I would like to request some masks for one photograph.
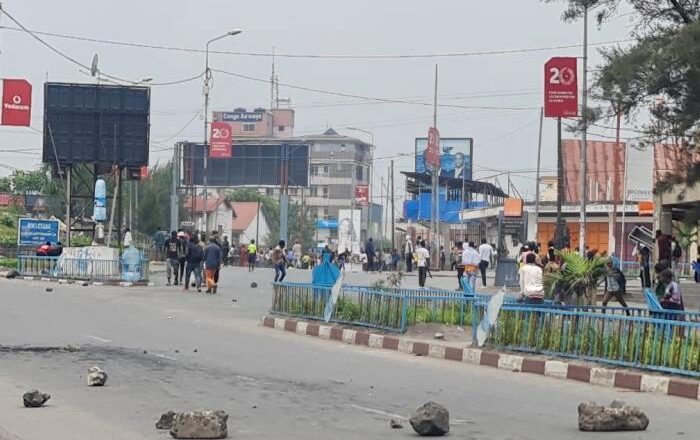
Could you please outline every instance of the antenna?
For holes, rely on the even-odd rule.
[[[271,110],[274,106],[275,100],[274,101],[275,79],[275,48],[273,44],[272,51],[272,66],[270,82],[271,89],[270,90],[270,108]]]

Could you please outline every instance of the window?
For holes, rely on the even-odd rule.
[[[356,170],[355,168],[356,174],[356,180],[361,182],[361,181],[365,180],[363,178],[363,167],[361,166],[356,166]]]
[[[322,209],[322,218],[326,220],[329,219],[329,209],[326,207]],[[321,211],[320,209],[319,211]]]
[[[255,124],[243,124],[243,131],[247,132],[251,132],[255,131]]]
[[[272,196],[274,193],[274,189],[272,188],[266,188],[266,190],[265,191],[267,196]]]
[[[324,165],[323,167],[322,165],[322,171],[323,175],[328,175],[329,173],[329,169],[328,165]]]
[[[278,131],[281,132],[285,131],[285,126],[281,125],[279,126],[278,127]]]
[[[327,186],[323,186],[325,187],[322,187],[322,196],[324,197],[328,197],[329,193],[329,188]]]
[[[310,174],[313,176],[317,176],[318,174],[318,166],[316,165],[311,165],[310,168]]]
[[[298,194],[298,188],[289,188],[289,195],[293,196],[297,196]]]

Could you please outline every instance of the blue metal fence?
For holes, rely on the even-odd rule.
[[[17,255],[18,271],[21,276],[29,276],[62,279],[69,279],[99,281],[121,281],[125,264],[121,259],[98,259],[55,257],[23,255]],[[139,281],[147,281],[149,277],[149,263],[147,259],[141,259],[139,266],[136,271],[139,276]]]

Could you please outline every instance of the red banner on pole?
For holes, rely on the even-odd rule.
[[[209,156],[212,158],[230,158],[232,155],[232,130],[230,124],[223,122],[212,122],[211,125],[210,148],[210,152]]]
[[[140,167],[140,178],[143,180],[147,179],[149,175],[148,166],[146,165]]]
[[[17,126],[30,126],[31,116],[32,87],[30,83],[23,79],[5,79],[3,82],[3,91],[2,112],[1,121],[2,125]]]
[[[545,91],[544,102],[545,116],[557,118],[564,117],[577,117],[579,112],[578,103],[577,64],[577,59],[573,57],[553,57],[545,65],[544,91]]]
[[[369,202],[369,189],[368,185],[364,184],[357,184],[355,187],[355,196],[356,204],[362,206],[367,206]]]
[[[428,135],[427,147],[425,151],[425,161],[428,165],[432,165],[434,167],[440,167],[440,138],[438,129],[434,127],[430,127]]]

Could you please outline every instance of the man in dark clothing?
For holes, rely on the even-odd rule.
[[[463,247],[463,242],[458,241],[455,246],[454,253],[457,272],[458,286],[457,291],[463,290],[461,282],[464,272],[464,265],[462,261],[462,255],[464,250]]]
[[[202,248],[198,241],[198,237],[194,236],[188,245],[187,252],[185,257],[186,263],[186,272],[183,290],[188,290],[191,276],[194,272],[196,286],[198,292],[201,292],[202,276],[202,264],[204,257],[204,253]]]
[[[369,238],[365,246],[365,250],[367,257],[367,271],[370,272],[374,271],[375,250],[373,240],[372,238]]]
[[[618,268],[614,267],[612,262],[610,259],[607,263],[607,272],[605,276],[605,292],[602,304],[605,308],[612,298],[615,298],[623,307],[627,308],[628,306],[623,297],[626,287],[626,279],[623,273]],[[629,312],[627,312],[628,316]]]
[[[179,242],[176,231],[171,231],[171,237],[164,242],[163,248],[166,260],[166,267],[167,285],[171,285],[171,277],[174,273],[174,284],[178,285],[179,256],[178,252]]]
[[[229,262],[230,243],[227,236],[225,236],[221,245],[222,258],[224,266],[228,266]]]
[[[218,270],[221,264],[221,250],[216,241],[214,235],[204,250],[204,269],[206,281],[206,286],[207,288],[206,293],[217,293],[217,283],[215,279],[215,274]]]
[[[179,272],[179,280],[182,284],[185,273],[185,264],[186,262],[185,257],[187,252],[188,242],[188,237],[184,231],[178,231],[178,250]],[[177,278],[176,283],[177,285]]]
[[[661,230],[656,230],[656,239],[658,250],[658,262],[662,262],[666,261],[670,265],[672,257],[672,243],[671,239],[669,235],[663,234]]]

